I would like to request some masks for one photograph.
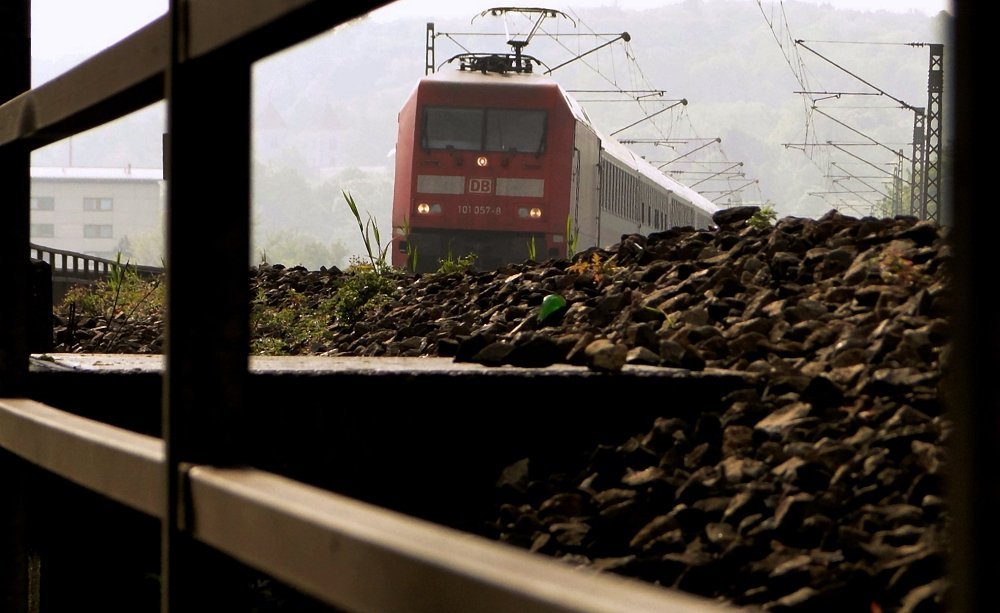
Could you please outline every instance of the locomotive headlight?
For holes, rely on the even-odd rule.
[[[419,203],[417,206],[417,212],[421,214],[426,214],[430,213],[430,205],[426,203]]]
[[[486,156],[478,156],[476,162],[478,167],[486,167],[488,164],[488,160]]]
[[[542,209],[537,207],[520,207],[517,209],[518,217],[523,219],[525,218],[538,219],[542,217]]]
[[[542,210],[538,207],[530,208],[529,215],[531,218],[536,219],[541,218],[542,214]]]

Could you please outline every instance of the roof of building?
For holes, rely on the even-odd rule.
[[[164,179],[162,168],[137,168],[129,166],[125,167],[104,168],[82,167],[31,167],[30,174],[32,179],[67,180],[114,181],[160,181]]]

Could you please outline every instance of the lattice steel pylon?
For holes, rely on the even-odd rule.
[[[922,218],[940,222],[941,198],[941,141],[943,85],[943,58],[944,48],[942,44],[930,44],[928,82],[928,98],[925,127],[926,156],[924,166],[924,191],[925,203]]]
[[[928,91],[928,102],[926,108],[914,108],[913,157],[912,161],[910,213],[920,219],[939,221],[941,200],[941,143],[943,84],[943,58],[944,48],[942,44],[928,44],[929,50]]]
[[[925,147],[926,143],[925,126],[925,108],[913,107],[914,119],[912,152],[910,208],[909,214],[920,219],[926,219],[925,177]]]

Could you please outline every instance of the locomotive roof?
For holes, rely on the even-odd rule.
[[[542,74],[509,72],[505,73],[472,71],[468,70],[449,70],[433,73],[422,78],[421,83],[430,81],[435,82],[463,83],[483,85],[522,86],[558,89],[562,97],[566,102],[576,119],[592,126],[592,122],[581,105],[571,96],[567,93],[557,81],[550,77]]]

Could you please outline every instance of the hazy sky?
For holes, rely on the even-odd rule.
[[[90,55],[112,44],[167,11],[168,0],[32,0],[32,33],[33,57],[44,59],[78,55]],[[380,9],[374,17],[381,19],[418,16],[432,18],[437,17],[471,15],[479,11],[496,6],[510,6],[518,3],[476,0],[457,2],[445,0],[399,0],[390,6]],[[951,7],[951,0],[798,0],[857,10],[883,10],[901,12],[915,10],[931,15]],[[524,6],[544,6],[565,11],[575,7],[614,5],[627,9],[645,9],[676,3],[683,0],[574,0],[570,2],[560,0],[552,2],[525,2]]]

